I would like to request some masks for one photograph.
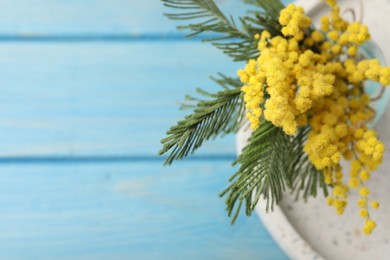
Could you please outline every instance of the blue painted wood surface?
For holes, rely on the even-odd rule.
[[[23,43],[7,42],[0,45],[0,58],[5,67],[0,72],[0,123],[2,144],[0,150],[1,156],[58,154],[63,155],[117,155],[155,156],[160,147],[160,140],[170,125],[190,111],[178,111],[178,103],[182,101],[185,93],[193,93],[196,86],[203,86],[210,90],[219,88],[208,78],[210,74],[222,71],[233,75],[237,66],[226,57],[211,46],[196,42],[153,41],[155,42],[131,42],[109,43],[104,42],[80,43]],[[213,155],[222,153],[234,155],[234,137],[230,136],[207,144],[198,155]],[[213,65],[205,66],[206,58]]]
[[[144,0],[140,1],[132,0],[0,0],[0,32],[3,34],[16,34],[22,36],[53,35],[114,35],[123,34],[131,36],[141,36],[150,35],[167,36],[178,33],[175,29],[176,23],[165,18],[162,14],[165,12],[170,12],[173,10],[163,6],[161,0]],[[238,15],[243,14],[247,9],[240,1],[228,0],[215,0],[223,11],[229,14]]]
[[[1,166],[0,229],[0,258],[55,259],[59,258],[76,259],[279,259],[282,255],[256,217],[239,219],[236,225],[231,226],[225,215],[224,206],[216,195],[225,185],[227,174],[232,170],[226,162],[211,161],[179,163],[171,168],[162,169],[159,162],[146,163],[141,161],[135,163],[45,164],[6,165]]]
[[[286,258],[256,216],[239,218],[235,226],[231,226],[224,210],[224,201],[216,195],[228,185],[228,179],[234,170],[229,164],[235,156],[234,136],[230,136],[205,145],[195,158],[168,168],[162,167],[162,159],[158,157],[159,141],[168,127],[184,116],[186,112],[176,110],[185,93],[191,93],[197,85],[214,91],[216,87],[207,77],[220,71],[232,76],[244,64],[234,63],[211,46],[194,41],[182,41],[174,29],[175,23],[164,18],[161,13],[167,11],[158,0],[84,0],[80,1],[46,0],[0,0],[0,6],[0,198],[0,259],[280,259]],[[236,14],[244,11],[240,2],[235,0],[218,0],[225,11]]]

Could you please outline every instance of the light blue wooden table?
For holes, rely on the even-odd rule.
[[[162,167],[163,160],[157,156],[159,141],[167,128],[183,116],[177,105],[184,95],[199,86],[216,89],[207,76],[220,71],[232,76],[242,64],[236,64],[212,47],[194,40],[185,40],[175,29],[175,23],[166,19],[161,13],[167,11],[158,0],[0,0],[0,233],[0,259],[287,259],[255,215],[249,218],[240,217],[235,225],[231,226],[224,210],[224,201],[216,195],[228,185],[228,178],[235,171],[229,164],[235,156],[235,145],[233,136],[207,144],[194,158],[178,163],[169,168]],[[243,12],[238,0],[220,0],[220,4],[225,11]]]

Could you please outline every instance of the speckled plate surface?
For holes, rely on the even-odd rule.
[[[296,201],[293,196],[286,193],[283,200],[272,213],[265,213],[265,204],[260,201],[256,207],[256,211],[271,234],[288,256],[294,259],[366,259],[390,259],[390,188],[390,176],[388,172],[390,168],[390,151],[386,151],[382,166],[372,176],[369,186],[372,190],[372,198],[377,198],[381,203],[381,208],[377,211],[372,211],[371,216],[377,221],[378,226],[374,233],[368,237],[360,232],[363,222],[359,216],[356,204],[359,195],[351,194],[349,200],[349,206],[341,217],[336,214],[334,208],[327,206],[325,199],[321,194],[315,199],[311,198],[307,203]],[[389,29],[390,19],[390,0],[385,0],[338,0],[342,12],[350,8],[354,9],[358,20],[362,18],[363,23],[369,26],[372,37],[381,49],[386,60],[390,62],[390,33]],[[377,104],[378,118],[376,128],[378,130],[380,139],[390,148],[390,109],[387,105],[387,94],[382,102]],[[327,12],[326,6],[319,0],[302,0],[295,3],[302,6],[313,19],[314,23],[318,24],[319,18]],[[244,147],[250,134],[249,130],[241,130],[237,136],[237,147],[238,153]],[[352,15],[345,13],[349,15],[352,20]],[[347,171],[348,166],[344,166]]]

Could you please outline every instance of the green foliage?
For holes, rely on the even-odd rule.
[[[300,129],[297,135],[293,137],[287,135],[279,128],[264,120],[256,131],[252,135],[235,164],[240,164],[239,170],[230,178],[231,185],[219,195],[226,196],[226,208],[234,223],[244,203],[246,215],[250,215],[260,198],[264,197],[267,211],[280,201],[286,191],[295,192],[297,197],[302,196],[305,200],[310,196],[316,196],[319,187],[327,196],[327,191],[322,172],[315,169],[304,152],[303,147],[310,127]],[[253,36],[267,29],[273,36],[280,34],[280,26],[278,22],[279,11],[284,7],[280,0],[242,0],[248,4],[254,5],[256,9],[250,11],[248,16],[239,18],[239,26],[232,17],[226,17],[212,0],[162,0],[166,6],[179,10],[175,13],[166,14],[170,19],[179,20],[194,20],[190,24],[177,27],[181,30],[186,30],[191,32],[186,36],[190,37],[203,33],[209,38],[205,39],[237,61],[245,61],[258,57],[257,43]],[[186,96],[186,103],[182,104],[181,109],[193,109],[193,112],[168,130],[167,135],[161,142],[163,147],[158,154],[169,153],[164,165],[169,165],[175,160],[179,160],[196,151],[207,140],[232,132],[236,132],[242,125],[245,110],[241,90],[242,83],[237,79],[224,76],[220,74],[219,78],[211,78],[221,86],[223,90],[213,94],[201,89],[196,90],[203,98]]]
[[[259,7],[264,10],[269,17],[275,22],[278,22],[278,18],[279,16],[280,10],[284,8],[283,4],[278,0],[271,0],[267,1],[261,0],[242,0],[246,3],[254,5]],[[255,10],[256,13],[261,14],[260,12],[256,11]]]
[[[304,151],[304,145],[307,139],[307,135],[311,128],[310,127],[306,127],[299,130],[298,134],[294,138],[290,137],[289,149],[284,152],[287,154],[286,159],[287,174],[289,178],[289,185],[291,192],[296,193],[296,199],[300,198],[301,192],[304,200],[306,200],[311,196],[316,198],[318,188],[321,188],[324,196],[328,195],[327,187],[324,181],[324,177],[322,171],[316,169],[314,165],[310,161],[307,155]]]
[[[283,4],[278,0],[273,1],[273,0],[266,1],[262,0],[242,0],[246,3],[254,5],[260,8],[262,10],[252,10],[248,13],[252,13],[255,17],[246,16],[246,20],[269,31],[272,35],[276,35],[280,34],[281,27],[278,21],[280,10],[284,8]]]
[[[318,186],[324,188],[324,193],[327,193],[326,188],[323,184],[322,175],[308,160],[303,150],[303,146],[306,140],[307,133],[308,129],[301,129],[297,135],[293,137],[285,134],[281,128],[276,127],[268,121],[264,121],[256,131],[251,136],[248,143],[235,163],[240,163],[240,168],[229,180],[233,183],[219,195],[222,196],[227,195],[226,202],[226,209],[230,217],[234,213],[231,223],[234,223],[244,203],[246,207],[246,214],[250,215],[262,195],[266,202],[266,210],[273,209],[274,204],[279,202],[282,198],[284,192],[288,189],[293,191],[303,190],[305,199],[310,195],[316,196]]]
[[[204,41],[209,41],[218,48],[231,57],[236,61],[245,61],[258,56],[257,44],[254,39],[254,35],[261,32],[264,28],[272,33],[278,33],[279,25],[275,19],[283,6],[279,0],[253,0],[245,1],[253,4],[257,4],[264,12],[257,11],[253,13],[255,17],[246,16],[239,19],[239,26],[232,17],[226,17],[212,0],[162,0],[166,6],[181,10],[182,12],[165,14],[168,18],[176,20],[195,20],[195,22],[182,26],[178,26],[178,30],[189,30],[190,32],[186,37],[191,37],[206,32],[213,34]]]
[[[244,108],[240,90],[241,84],[238,79],[234,79],[221,75],[221,77],[214,80],[225,89],[214,94],[198,89],[198,93],[206,97],[206,100],[187,96],[187,101],[191,102],[184,105],[184,108],[195,107],[192,114],[186,116],[184,120],[179,121],[176,125],[171,127],[167,132],[168,136],[161,141],[163,147],[159,153],[160,155],[170,151],[169,155],[165,162],[166,165],[170,165],[174,160],[179,160],[186,156],[195,152],[205,141],[218,136],[237,131],[241,124],[243,118]]]

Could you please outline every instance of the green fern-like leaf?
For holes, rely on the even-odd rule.
[[[310,161],[307,154],[304,151],[304,144],[306,143],[307,139],[308,132],[311,130],[310,127],[305,127],[300,129],[297,135],[293,138],[292,138],[288,148],[285,152],[285,160],[289,162],[286,166],[286,176],[289,178],[288,181],[289,182],[291,191],[296,193],[296,199],[298,199],[303,191],[302,197],[306,201],[310,197],[316,197],[318,188],[322,189],[324,196],[328,195],[327,187],[324,181],[324,177],[322,171],[316,169],[314,165]]]
[[[232,223],[234,223],[238,215],[243,204],[245,204],[246,210],[246,214],[250,215],[260,198],[263,197],[266,204],[266,210],[273,210],[273,206],[281,200],[285,191],[290,190],[303,190],[305,198],[316,195],[318,186],[323,187],[326,194],[326,188],[321,178],[321,172],[317,171],[309,161],[303,150],[303,146],[307,136],[308,128],[301,129],[296,136],[292,137],[285,134],[281,128],[275,127],[272,123],[265,121],[260,126],[252,135],[247,146],[243,150],[236,162],[240,164],[240,168],[230,180],[233,183],[219,196],[227,196],[226,201],[226,208],[230,217],[233,213]]]
[[[245,3],[252,4],[252,5],[260,7],[271,19],[277,23],[280,11],[280,10],[284,8],[284,6],[280,0],[243,0]],[[256,13],[261,14],[261,12],[255,10]]]
[[[190,32],[186,37],[191,37],[205,32],[212,33],[205,41],[209,41],[218,48],[231,57],[236,61],[245,61],[258,56],[257,44],[254,39],[254,35],[266,29],[273,33],[278,34],[279,24],[274,22],[273,14],[280,11],[283,6],[279,0],[264,0],[260,2],[264,2],[262,15],[258,11],[255,15],[256,17],[246,17],[239,18],[239,26],[232,17],[226,17],[217,6],[213,0],[162,0],[166,6],[180,10],[184,10],[182,12],[165,14],[168,18],[176,20],[195,20],[190,24],[182,26],[178,26],[178,30],[189,30]]]
[[[220,196],[227,195],[226,204],[229,217],[235,208],[235,213],[232,219],[232,224],[235,221],[243,203],[246,203],[246,213],[249,215],[258,201],[260,195],[264,195],[267,201],[267,210],[270,204],[271,207],[281,199],[285,188],[285,181],[283,167],[284,162],[279,160],[278,147],[285,147],[284,142],[284,135],[281,129],[274,126],[268,122],[263,122],[261,125],[252,135],[247,146],[243,150],[236,163],[240,163],[240,167],[237,173],[233,175],[230,179],[232,183]],[[255,198],[252,202],[252,192],[257,189]]]
[[[184,120],[179,121],[176,125],[170,128],[167,132],[168,136],[161,141],[163,147],[159,153],[160,155],[168,152],[171,152],[165,162],[166,165],[170,165],[174,160],[179,160],[188,155],[193,153],[202,145],[204,141],[214,138],[218,136],[237,131],[241,125],[244,109],[240,88],[241,84],[239,80],[223,76],[219,79],[215,79],[225,90],[212,94],[199,89],[198,90],[199,93],[206,96],[206,100],[189,97],[186,98],[191,102],[184,105],[187,107],[195,106],[192,103],[196,104],[192,114],[186,116]]]
[[[229,19],[225,16],[214,2],[213,0],[162,0],[166,6],[177,9],[183,9],[187,11],[180,13],[176,13],[164,14],[169,18],[175,20],[187,20],[202,19],[202,21],[183,26],[178,26],[178,29],[183,30],[187,30],[188,29],[192,31],[192,33],[186,36],[190,37],[198,34],[204,32],[228,33],[231,35],[228,37],[238,37],[247,38],[251,37],[244,32],[238,29],[233,19]]]

